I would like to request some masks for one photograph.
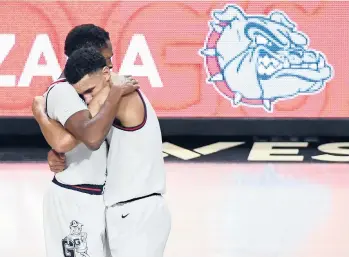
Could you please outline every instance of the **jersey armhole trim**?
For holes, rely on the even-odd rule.
[[[67,79],[63,78],[61,79],[60,79],[56,81],[51,84],[46,95],[45,107],[45,111],[47,116],[52,119],[49,115],[47,111],[48,98],[49,94],[49,93],[54,86],[59,83],[67,81],[65,80]]]
[[[112,126],[116,128],[124,131],[128,131],[131,132],[136,131],[142,128],[146,124],[147,118],[147,108],[143,97],[139,90],[136,90],[136,91],[140,97],[144,107],[144,117],[142,123],[136,126],[130,127],[125,127],[120,124],[119,120],[115,119],[114,118],[113,124]]]

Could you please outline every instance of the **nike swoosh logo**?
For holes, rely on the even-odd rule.
[[[129,214],[125,215],[120,216],[123,218],[126,218]]]

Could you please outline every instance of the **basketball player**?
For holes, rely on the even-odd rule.
[[[65,152],[67,168],[55,176],[44,198],[44,228],[47,257],[87,256],[94,257],[105,256],[104,250],[105,236],[105,207],[102,194],[106,171],[107,151],[104,140],[112,125],[120,98],[136,90],[135,81],[130,78],[125,79],[119,86],[111,85],[107,99],[102,106],[96,104],[91,99],[89,107],[98,106],[99,110],[92,119],[85,102],[79,97],[78,93],[94,96],[103,88],[103,83],[96,84],[93,89],[70,85],[62,75],[47,91],[44,98],[37,97],[33,104],[33,113],[48,143],[56,150]],[[110,67],[112,51],[108,33],[95,25],[88,24],[76,27],[68,34],[65,44],[65,52],[67,56],[80,47],[93,46],[101,52],[107,60]],[[70,138],[59,132],[66,128],[75,138],[69,135],[73,140],[78,139],[81,143],[73,147],[67,144]],[[58,133],[53,136],[54,132]]]
[[[169,234],[170,228],[170,216],[165,201],[162,196],[165,190],[165,175],[164,162],[162,154],[162,143],[160,127],[155,111],[143,93],[138,90],[121,98],[116,111],[116,117],[112,129],[107,138],[110,146],[108,156],[107,168],[108,172],[104,195],[105,203],[107,207],[106,218],[110,250],[113,257],[162,257]],[[100,108],[107,96],[111,81],[111,74],[102,55],[92,47],[75,51],[68,60],[65,69],[66,78],[73,86],[88,88],[102,81],[106,84],[104,88],[98,95]],[[57,162],[64,162],[58,158]]]

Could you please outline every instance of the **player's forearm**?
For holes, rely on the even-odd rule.
[[[105,139],[111,127],[116,115],[119,103],[121,99],[121,94],[117,97],[108,95],[107,99],[101,107],[97,114],[91,119],[85,123],[82,129],[81,134],[81,139],[90,149],[95,150],[99,149],[99,148]],[[96,109],[90,110],[92,117],[96,110],[100,108],[98,106]]]
[[[51,147],[53,149],[60,153],[65,153],[73,149],[79,142],[57,122],[53,120],[48,118],[45,114],[43,114],[38,117],[35,117],[40,127],[42,133],[44,137],[47,142]]]

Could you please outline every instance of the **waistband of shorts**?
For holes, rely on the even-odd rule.
[[[132,199],[120,202],[117,203],[112,205],[112,207],[115,206],[122,205],[133,202],[139,200],[150,197],[155,196],[162,196],[162,194],[158,193],[151,193],[153,194],[146,195],[141,197],[133,198]]]
[[[104,185],[83,184],[75,185],[69,185],[61,183],[54,177],[52,181],[55,184],[63,188],[80,192],[92,195],[103,195]]]

